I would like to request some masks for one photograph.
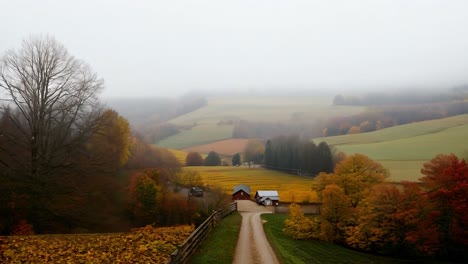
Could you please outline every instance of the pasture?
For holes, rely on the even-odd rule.
[[[169,148],[180,149],[186,148],[191,146],[204,144],[216,141],[227,139],[232,137],[232,133],[233,125],[203,124],[194,126],[190,129],[184,130],[180,133],[176,134],[158,142],[157,145],[161,147]]]
[[[343,151],[348,155],[355,153],[362,153],[379,162],[391,172],[390,181],[396,181],[407,180],[416,181],[421,177],[420,170],[423,163],[431,159],[436,155],[440,153],[448,154],[453,153],[458,156],[464,158],[468,153],[468,115],[460,115],[458,116],[397,126],[373,132],[341,136],[320,138],[315,140],[316,142],[325,141],[329,144],[334,145],[339,151]]]
[[[353,106],[336,106],[332,105],[333,96],[279,97],[235,96],[229,97],[226,96],[222,97],[214,97],[208,98],[208,105],[194,111],[170,120],[169,123],[184,126],[193,126],[193,127],[158,142],[157,145],[169,148],[181,149],[204,144],[210,143],[221,140],[232,138],[233,122],[241,120],[264,122],[281,122],[286,121],[309,122],[316,120],[322,120],[337,116],[343,116],[350,115],[362,112],[366,108]]]
[[[251,189],[251,197],[253,198],[257,190],[277,190],[280,197],[280,202],[318,202],[318,198],[316,192],[312,190],[311,186],[313,179],[310,177],[292,175],[276,171],[268,170],[260,168],[236,167],[230,167],[219,166],[215,167],[187,167],[183,168],[199,172],[204,184],[210,186],[218,186],[222,188],[225,193],[231,195],[234,187],[239,184],[249,185]]]

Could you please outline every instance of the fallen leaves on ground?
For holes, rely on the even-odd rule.
[[[169,256],[190,234],[194,228],[193,226],[183,226],[156,228],[147,225],[147,227],[136,229],[129,233],[103,234],[56,235],[18,236],[0,237],[0,263],[96,263],[166,263]]]

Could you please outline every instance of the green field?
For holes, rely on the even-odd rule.
[[[190,129],[184,130],[180,133],[176,135],[167,138],[158,142],[157,145],[161,147],[178,149],[182,149],[191,146],[204,144],[216,141],[225,139],[232,138],[232,132],[233,126],[231,125],[204,124],[200,124]]]
[[[332,97],[327,96],[291,97],[279,97],[233,96],[231,97],[218,97],[208,98],[208,103],[206,106],[171,120],[168,122],[176,125],[185,126],[193,126],[192,128],[158,142],[157,145],[164,147],[179,149],[203,144],[229,138],[232,138],[232,133],[233,125],[217,125],[222,121],[230,121],[243,120],[263,122],[276,122],[296,120],[299,122],[309,122],[321,119],[325,119],[336,116],[344,116],[359,113],[363,111],[364,107],[346,106],[336,106],[332,105]]]
[[[284,227],[284,221],[290,216],[283,214],[262,214],[262,219],[266,220],[264,227],[266,235],[282,264],[286,264],[339,263],[414,263],[414,261],[404,260],[367,254],[348,249],[334,244],[315,240],[295,240],[285,235],[282,230]]]
[[[276,171],[268,170],[260,168],[236,167],[229,167],[219,166],[215,167],[186,167],[184,168],[200,172],[202,180],[205,185],[218,186],[222,188],[227,194],[231,195],[234,188],[238,183],[250,186],[252,199],[257,190],[277,190],[280,197],[280,201],[285,202],[315,202],[319,200],[311,186],[313,179],[310,177],[292,175]]]
[[[355,153],[362,153],[377,161],[381,162],[386,168],[390,170],[392,181],[411,180],[416,180],[421,177],[420,170],[423,163],[429,160],[439,153],[443,153],[447,154],[452,153],[460,157],[464,157],[468,151],[468,115],[461,115],[453,117],[415,123],[393,127],[373,132],[341,136],[320,138],[315,140],[316,142],[323,141],[335,146],[340,151],[342,151],[349,155]]]

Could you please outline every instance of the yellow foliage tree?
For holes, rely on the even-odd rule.
[[[302,211],[300,206],[294,203],[289,206],[289,210],[290,218],[285,220],[285,227],[283,230],[286,234],[297,240],[301,240],[313,238],[318,238],[318,229],[319,223],[305,216]]]
[[[127,163],[130,156],[130,147],[131,143],[130,130],[130,126],[127,120],[121,116],[114,110],[108,109],[101,115],[101,124],[100,128],[92,137],[88,145],[89,150],[94,159],[99,161],[102,164],[116,170]]]
[[[349,196],[352,207],[356,207],[361,200],[368,195],[372,187],[377,184],[382,183],[389,175],[387,170],[379,163],[362,154],[355,154],[350,156],[336,166],[334,173],[336,176],[336,184],[344,189],[345,194]]]
[[[322,208],[321,212],[322,218],[321,231],[322,239],[330,241],[339,241],[342,239],[345,227],[345,224],[351,213],[351,210],[349,204],[349,200],[342,188],[334,184],[331,184],[326,186],[322,193]]]
[[[346,228],[346,243],[352,247],[368,251],[375,251],[387,247],[392,247],[402,242],[405,236],[404,231],[394,217],[400,205],[399,202],[400,195],[399,191],[395,186],[382,184],[374,187],[370,195],[362,201],[353,215],[356,221],[355,225]]]

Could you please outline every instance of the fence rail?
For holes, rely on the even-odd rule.
[[[233,202],[226,207],[218,210],[214,212],[195,230],[191,234],[183,243],[179,245],[177,249],[171,254],[169,259],[165,264],[182,264],[186,263],[188,259],[215,224],[228,215],[237,210],[237,203]]]

